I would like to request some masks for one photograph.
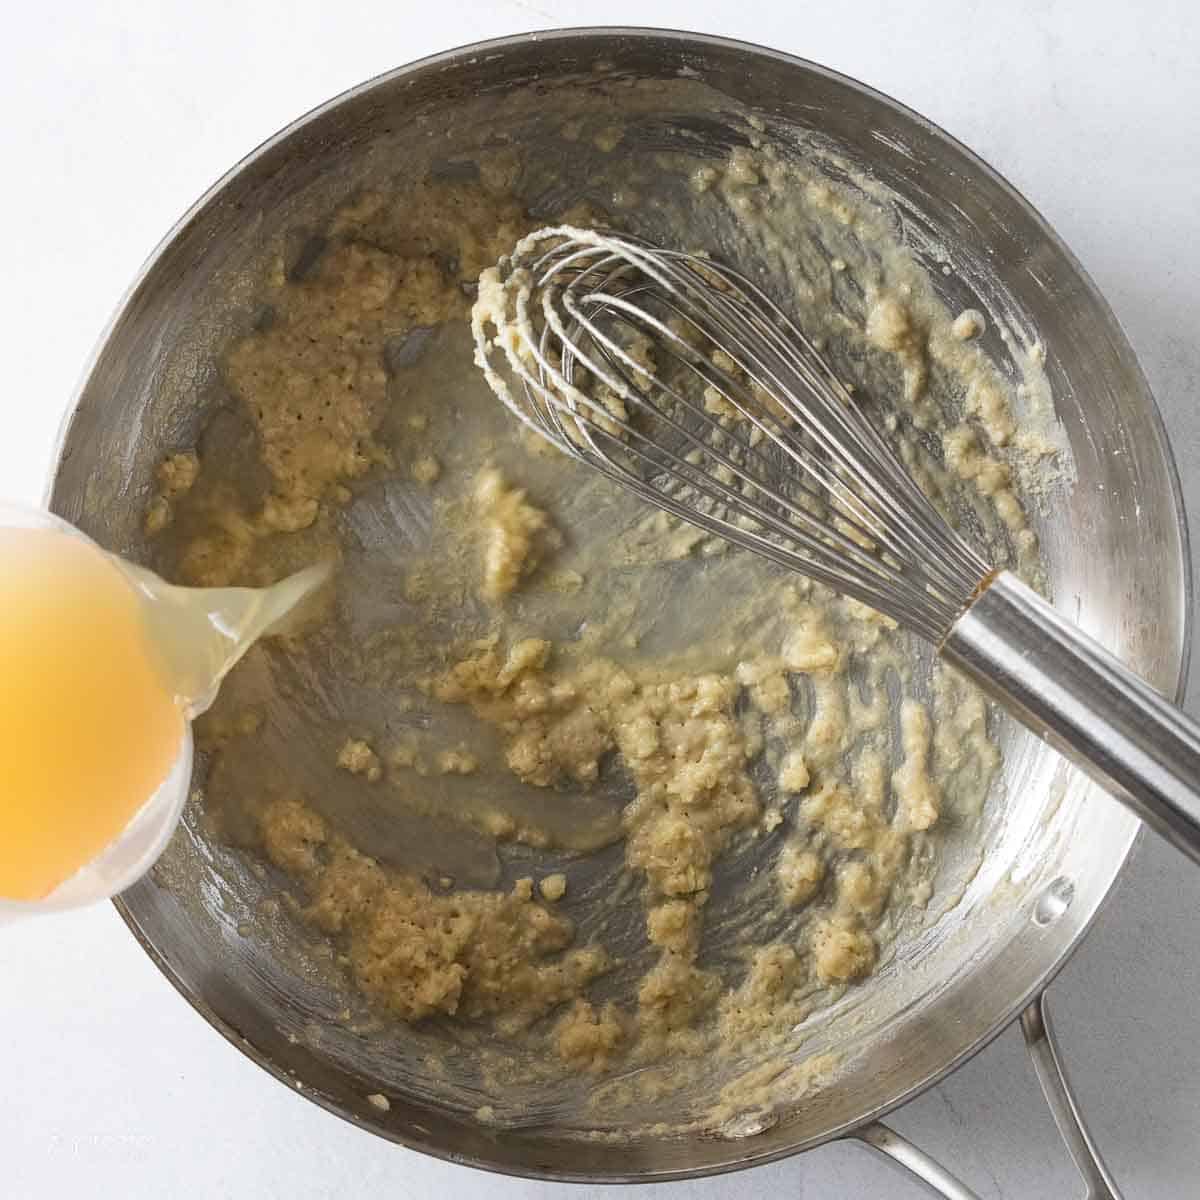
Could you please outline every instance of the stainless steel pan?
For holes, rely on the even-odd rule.
[[[1003,309],[1041,333],[1048,350],[1046,370],[1076,461],[1078,481],[1039,524],[1056,605],[1166,694],[1177,697],[1186,664],[1191,602],[1188,544],[1175,469],[1153,398],[1114,316],[1066,246],[1006,182],[941,130],[877,92],[807,62],[745,44],[667,32],[608,29],[552,32],[480,44],[427,59],[363,84],[299,120],[240,163],[186,215],[153,255],[119,309],[88,371],[64,437],[49,503],[105,544],[143,554],[140,517],[154,465],[166,450],[190,443],[216,382],[215,359],[230,335],[253,317],[246,283],[273,237],[383,171],[418,162],[437,166],[471,154],[487,114],[517,94],[538,98],[517,137],[535,153],[548,116],[567,100],[618,106],[625,79],[685,81],[676,101],[667,85],[660,112],[636,114],[628,150],[682,130],[697,145],[715,142],[752,112],[780,143],[816,139],[867,170],[891,193],[896,224],[918,256],[949,250],[953,274],[932,273],[951,304]],[[362,1046],[333,1029],[321,983],[297,966],[295,947],[237,932],[268,886],[246,864],[207,842],[193,812],[158,870],[116,902],[136,937],[185,997],[241,1050],[318,1104],[374,1132],[428,1153],[498,1171],[548,1178],[623,1181],[677,1178],[749,1166],[843,1137],[856,1137],[907,1166],[948,1197],[969,1195],[951,1176],[879,1122],[883,1114],[934,1083],[1019,1017],[1053,1113],[1094,1197],[1110,1190],[1067,1092],[1045,1021],[1043,991],[1086,931],[1124,864],[1139,830],[1136,820],[1030,735],[1005,729],[1005,776],[980,831],[987,848],[979,872],[963,877],[961,901],[905,943],[894,964],[825,1019],[817,1040],[833,1046],[851,1021],[857,1050],[828,1089],[754,1123],[698,1139],[639,1134],[626,1144],[590,1139],[552,1121],[497,1132],[424,1098],[399,1057]],[[721,94],[717,109],[688,110],[697,80]],[[377,1091],[393,1097],[387,1113],[365,1101]]]

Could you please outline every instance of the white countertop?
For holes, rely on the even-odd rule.
[[[1117,2],[856,0],[846,5],[783,2],[496,0],[487,3],[165,0],[47,1],[7,6],[0,48],[0,230],[0,341],[5,369],[0,398],[0,496],[31,502],[40,499],[57,426],[95,339],[142,259],[183,210],[232,162],[302,111],[374,73],[458,43],[522,30],[594,23],[673,26],[741,37],[802,55],[867,81],[942,124],[1008,176],[1042,211],[1082,259],[1123,322],[1167,418],[1194,524],[1200,508],[1200,8],[1182,1]],[[0,1195],[16,1200],[62,1196],[313,1197],[378,1194],[399,1200],[445,1195],[475,1200],[611,1197],[612,1191],[511,1181],[442,1164],[376,1139],[331,1117],[260,1071],[192,1012],[143,954],[109,907],[0,931]],[[1092,1129],[1128,1198],[1200,1195],[1200,874],[1153,838],[1146,838],[1100,921],[1050,992],[1063,1044]],[[895,1115],[895,1126],[941,1157],[986,1198],[1073,1198],[1083,1193],[1043,1106],[1018,1036],[1011,1030],[949,1080]],[[855,1145],[834,1145],[753,1173],[660,1188],[668,1200],[774,1196],[809,1199],[924,1196],[920,1187]]]

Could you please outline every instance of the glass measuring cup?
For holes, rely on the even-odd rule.
[[[0,797],[0,921],[25,914],[70,908],[107,898],[133,883],[153,864],[172,834],[188,795],[193,755],[191,721],[211,705],[221,680],[258,638],[272,631],[330,576],[330,563],[315,564],[267,588],[190,589],[169,585],[152,572],[111,555],[70,525],[46,512],[0,505],[0,769],[6,777]]]

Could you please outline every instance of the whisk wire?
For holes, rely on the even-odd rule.
[[[716,330],[707,330],[714,340],[728,341],[730,357],[753,378],[760,369],[769,372],[769,382],[758,376],[756,380],[787,412],[794,421],[816,429],[816,438],[841,468],[852,471],[857,455],[875,459],[883,479],[868,477],[859,481],[879,508],[876,516],[886,523],[888,536],[908,550],[907,561],[921,561],[921,546],[909,537],[915,503],[922,510],[925,499],[873,427],[859,419],[851,397],[801,330],[752,281],[741,278],[738,283],[754,302],[737,304],[737,295],[718,291],[697,292],[701,303],[719,311],[724,319]],[[797,373],[810,389],[803,412],[794,404],[785,374],[769,367],[774,355]],[[831,493],[861,512],[865,507],[842,481],[825,482]],[[770,353],[755,355],[742,330],[762,336]],[[721,264],[707,267],[729,282],[737,276]],[[839,403],[830,404],[821,391],[823,386]],[[672,252],[665,252],[666,258],[677,258]],[[813,397],[826,402],[814,405]]]
[[[664,412],[659,419],[692,446],[743,483],[739,491],[718,479],[716,487],[704,487],[706,475],[685,457],[668,455],[668,462],[698,490],[728,506],[737,507],[783,536],[798,537],[803,530],[812,538],[836,545],[869,574],[878,571],[876,559],[864,550],[860,541],[818,520],[811,512],[782,493],[768,493],[758,478],[746,475],[747,466],[756,465],[763,471],[778,470],[757,447],[739,437],[735,430],[721,429],[707,440]],[[640,319],[631,322],[638,331],[653,330],[664,338],[658,345],[707,383],[712,379],[711,366],[668,326],[617,297],[605,297],[605,305]],[[788,455],[800,471],[813,475],[822,486],[843,498],[850,508],[854,498],[812,459],[798,454],[795,448],[738,397],[744,389],[726,384],[721,394]],[[594,324],[569,297],[564,297],[563,306],[602,349],[609,365],[623,365],[649,378],[649,371],[625,352],[621,345]],[[624,399],[628,399],[628,374],[615,380],[578,348],[574,352],[588,370]],[[660,381],[658,385],[680,408],[708,423],[710,419],[686,393]],[[880,532],[869,519],[847,521],[859,539],[869,539]],[[757,495],[770,500],[788,516],[786,521],[757,501]],[[732,442],[742,453],[740,460],[724,453],[719,448],[723,441]],[[584,432],[599,454],[612,452],[595,444],[592,431]],[[668,454],[662,444],[653,442],[654,455]],[[636,440],[644,439],[644,432],[634,429],[630,436]]]
[[[497,270],[502,302],[476,315],[477,357],[504,402],[524,422],[569,455],[582,459],[656,506],[790,569],[795,569],[883,611],[936,643],[963,610],[990,567],[949,528],[811,340],[759,286],[726,264],[630,238],[560,227],[531,234]],[[493,369],[498,346],[519,396]]]

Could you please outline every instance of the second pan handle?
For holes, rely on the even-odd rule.
[[[1121,1200],[1121,1196],[1087,1128],[1069,1084],[1051,1026],[1044,992],[1033,1000],[1021,1015],[1020,1026],[1041,1088],[1061,1136],[1085,1184],[1084,1200]],[[937,1161],[882,1122],[875,1121],[855,1131],[854,1136],[923,1182],[932,1194],[944,1200],[980,1200],[977,1194]]]

